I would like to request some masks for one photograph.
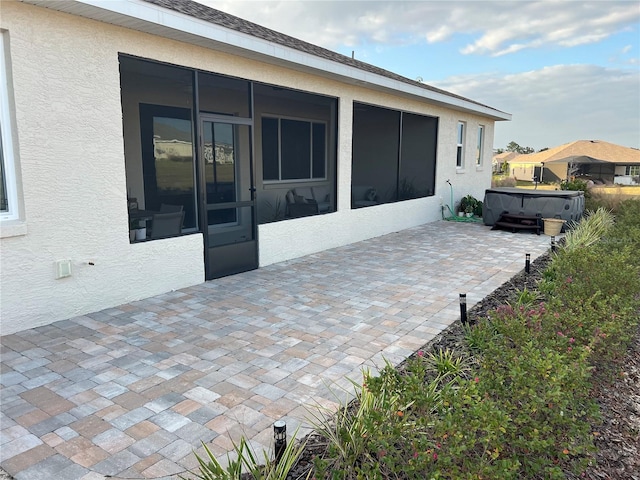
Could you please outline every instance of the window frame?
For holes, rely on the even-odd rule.
[[[631,176],[635,176],[640,175],[640,165],[627,165],[625,175]]]
[[[0,152],[2,164],[2,173],[4,184],[5,192],[7,203],[7,210],[0,211],[0,222],[16,220],[20,218],[17,181],[13,138],[13,119],[10,111],[9,92],[9,78],[7,64],[7,60],[8,53],[6,49],[6,31],[0,31]]]
[[[476,166],[477,167],[483,167],[483,153],[484,145],[485,129],[484,125],[478,125],[477,140]]]
[[[466,122],[462,121],[457,121],[456,138],[456,169],[463,169],[465,166],[465,152],[466,128]]]
[[[261,114],[261,142],[264,134],[262,130],[262,123],[264,119],[268,119],[277,120],[277,157],[278,179],[265,179],[263,166],[262,181],[264,185],[282,184],[304,182],[320,182],[328,180],[328,122],[324,120],[272,114]],[[282,163],[282,120],[286,120],[298,122],[303,122],[309,124],[309,155],[310,159],[309,170],[309,177],[305,178],[283,178]],[[324,126],[324,156],[323,160],[324,168],[324,173],[322,177],[314,177],[314,127],[317,123]],[[262,163],[264,167],[264,157],[262,158]]]

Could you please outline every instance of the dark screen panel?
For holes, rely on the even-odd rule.
[[[401,158],[399,179],[398,200],[417,198],[433,195],[435,186],[434,181],[436,139],[435,135],[437,122],[435,118],[403,112],[402,120],[402,141]]]
[[[321,179],[326,177],[326,126],[321,123],[313,123],[313,178]]]
[[[262,118],[262,151],[263,173],[263,180],[279,180],[278,144],[278,119],[272,118]]]
[[[311,178],[311,139],[310,124],[307,122],[285,119],[281,119],[281,160],[282,180],[297,179],[306,179]]]

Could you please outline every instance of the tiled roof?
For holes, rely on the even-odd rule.
[[[438,93],[488,108],[494,108],[489,106],[426,84],[407,78],[389,71],[315,45],[281,33],[190,0],[145,0],[143,1],[230,29],[267,41],[303,52],[321,58],[349,66],[394,80]]]
[[[579,140],[548,149],[544,151],[525,155],[520,155],[509,163],[538,163],[555,161],[559,161],[573,157],[583,156],[603,161],[620,164],[640,164],[640,150],[634,148],[626,147],[599,140]]]

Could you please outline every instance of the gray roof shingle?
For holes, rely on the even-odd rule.
[[[394,80],[478,105],[484,107],[493,109],[494,108],[452,93],[402,76],[389,71],[298,39],[204,5],[191,0],[143,0],[147,2],[165,8],[227,28],[312,55]]]

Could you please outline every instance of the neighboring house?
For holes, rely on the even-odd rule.
[[[2,1],[1,46],[2,217],[1,222],[1,333],[6,334],[177,289],[236,272],[248,270],[441,219],[440,198],[448,197],[450,179],[458,195],[482,196],[490,184],[494,122],[511,119],[509,114],[273,31],[187,0],[61,1]],[[147,222],[143,241],[130,240],[130,225]]]
[[[514,159],[520,155],[516,152],[507,151],[494,155],[492,159],[492,169],[494,173],[506,172],[508,168],[508,164]]]
[[[581,140],[576,141],[533,154],[521,155],[510,161],[510,175],[520,180],[532,181],[534,175],[539,173],[542,181],[550,183],[558,182],[577,177],[592,181],[596,184],[616,184],[633,185],[640,184],[640,150],[622,146],[598,140]]]

